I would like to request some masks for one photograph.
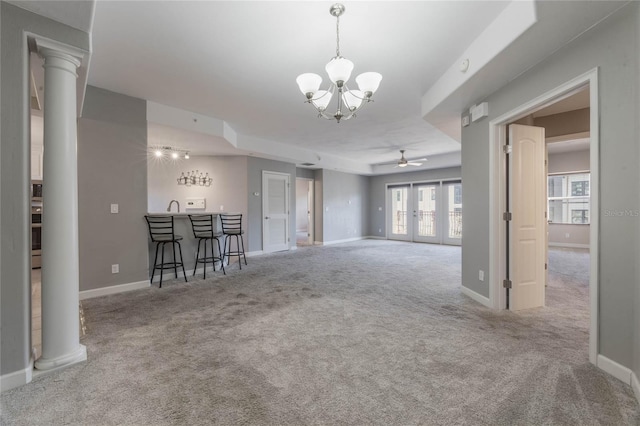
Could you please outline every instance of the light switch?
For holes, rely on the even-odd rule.
[[[378,211],[382,211],[382,207],[378,207]]]
[[[110,207],[110,211],[112,214],[116,214],[119,213],[119,205],[117,204],[111,204]]]

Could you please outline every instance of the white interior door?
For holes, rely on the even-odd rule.
[[[289,192],[290,178],[289,174],[263,171],[263,252],[269,252],[289,250]]]
[[[308,244],[313,246],[314,238],[314,227],[315,227],[313,211],[314,211],[314,181],[312,180],[307,181],[308,186],[307,197],[307,223],[308,231],[307,229],[308,237]]]
[[[444,227],[443,232],[443,243],[453,245],[461,245],[462,237],[462,183],[443,183],[442,190],[443,195],[442,200],[442,222]]]
[[[509,278],[511,282],[511,288],[509,292],[509,309],[518,310],[544,306],[545,294],[545,282],[546,220],[545,216],[547,201],[545,197],[546,189],[545,164],[545,139],[544,128],[520,125],[509,125],[509,139],[511,146],[511,152],[509,156],[509,210],[512,214],[512,218],[509,222]]]
[[[413,241],[419,242],[440,243],[442,223],[442,219],[438,213],[440,209],[440,183],[435,183],[431,184],[417,184],[413,186],[412,196],[413,206],[411,213],[413,217]]]
[[[387,238],[394,240],[412,241],[412,224],[410,212],[412,208],[410,197],[410,185],[388,186],[387,205]]]

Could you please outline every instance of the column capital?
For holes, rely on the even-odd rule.
[[[82,50],[75,47],[71,46],[48,39],[39,37],[35,37],[34,39],[37,51],[38,54],[45,59],[56,58],[64,60],[78,68],[81,64],[81,62],[86,53]]]

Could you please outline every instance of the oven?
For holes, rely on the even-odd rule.
[[[32,267],[33,269],[41,267],[41,252],[42,248],[41,244],[42,240],[42,206],[32,206],[31,211],[31,225],[32,243],[31,248],[32,252]]]

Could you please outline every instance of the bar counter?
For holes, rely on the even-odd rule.
[[[214,225],[214,230],[221,233],[222,230],[219,216],[222,212],[195,212],[166,213],[168,212],[156,213],[147,213],[151,216],[174,216],[174,233],[183,237],[180,242],[182,250],[184,265],[188,280],[191,281],[193,277],[193,271],[195,264],[195,259],[198,247],[198,239],[194,235],[188,215],[205,215],[209,214],[213,215]],[[147,231],[149,254],[149,277],[150,279],[153,268],[156,244],[152,242]],[[175,278],[174,271],[165,269],[163,281],[170,280]],[[165,261],[172,258],[171,244],[167,244],[165,248]],[[154,278],[154,282],[158,282],[160,277],[160,270],[157,270]],[[207,264],[207,277],[209,277],[209,273],[213,273],[211,264]],[[199,264],[197,273],[202,279],[202,264]],[[219,262],[216,262],[216,272],[221,274]],[[178,278],[182,278],[182,269],[178,267]],[[224,240],[221,236],[220,241],[221,248],[223,249]],[[217,247],[214,239],[213,245],[217,256]],[[158,264],[160,261],[161,251],[158,255]],[[177,256],[179,260],[179,254]]]

